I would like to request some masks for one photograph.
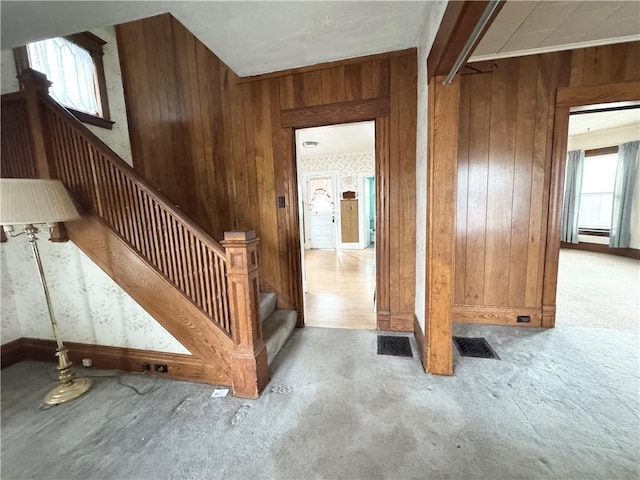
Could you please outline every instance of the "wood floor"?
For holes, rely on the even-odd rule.
[[[362,250],[305,250],[306,283],[305,304],[305,324],[309,326],[360,329],[376,329],[376,316],[374,310],[375,272],[375,248],[369,248]]]

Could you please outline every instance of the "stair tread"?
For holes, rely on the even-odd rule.
[[[277,296],[273,293],[260,292],[260,319],[263,323],[275,310],[276,306],[276,302]]]
[[[266,347],[268,364],[270,364],[291,334],[295,327],[297,320],[297,312],[294,310],[275,310],[263,323],[263,337]]]

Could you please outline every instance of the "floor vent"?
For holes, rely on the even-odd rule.
[[[380,335],[377,337],[378,347],[377,351],[378,355],[387,355],[405,357],[413,357],[409,337]]]
[[[499,359],[499,357],[484,338],[479,338],[457,337],[453,336],[453,341],[458,351],[461,356],[481,358]]]

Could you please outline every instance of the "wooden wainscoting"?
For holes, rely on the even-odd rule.
[[[70,342],[64,344],[68,348],[70,360],[78,367],[82,366],[82,358],[90,358],[92,362],[92,368],[136,372],[143,372],[143,364],[148,363],[151,368],[149,373],[156,374],[154,364],[166,364],[168,368],[168,373],[157,373],[157,375],[169,378],[212,384],[231,385],[228,381],[221,380],[215,367],[208,366],[202,361],[191,355],[109,346]],[[43,361],[56,363],[56,341],[28,338],[21,338],[1,346],[2,369],[23,360],[30,360]]]
[[[534,327],[540,327],[542,324],[542,308],[526,308],[500,307],[469,305],[454,305],[452,311],[452,321],[463,323],[478,323],[498,325],[512,325]],[[517,316],[526,316],[530,317],[530,322],[517,322]]]

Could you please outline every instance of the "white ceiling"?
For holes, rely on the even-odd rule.
[[[318,157],[332,155],[356,153],[375,152],[375,126],[373,121],[300,129],[296,131],[296,149],[298,157]],[[306,148],[301,145],[306,141],[317,141],[319,145],[315,148]]]
[[[177,18],[240,76],[245,76],[417,46],[421,33],[437,30],[443,8],[443,0],[385,1],[224,1],[204,0],[166,1],[13,1],[1,0],[0,5],[1,28],[0,47],[5,50],[28,42],[116,24],[168,12]],[[508,0],[472,56],[472,61],[536,53],[640,39],[640,1],[526,1]]]
[[[415,47],[424,27],[437,29],[442,1],[415,1],[197,1],[158,1],[150,2],[128,1],[1,1],[1,48],[11,48],[33,41],[95,28],[108,26],[169,11],[240,76],[245,76],[377,53]]]
[[[627,1],[520,1],[508,0],[474,52],[470,60],[475,61],[539,53],[615,43],[626,41],[640,40],[640,2],[636,0]]]
[[[569,136],[581,135],[605,130],[609,130],[634,125],[640,126],[640,108],[612,111],[574,114],[570,116],[569,127]]]

